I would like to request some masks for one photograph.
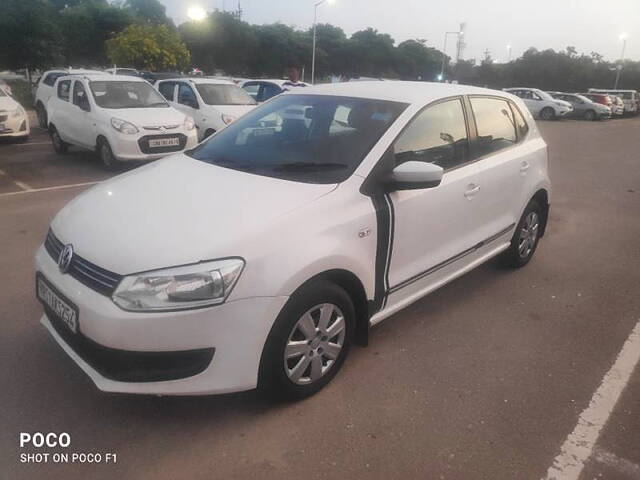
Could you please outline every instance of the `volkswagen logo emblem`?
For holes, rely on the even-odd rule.
[[[73,248],[71,244],[66,244],[63,248],[60,253],[58,259],[58,266],[61,273],[65,273],[68,271],[73,255]]]
[[[164,126],[160,126],[159,129],[159,131],[164,133],[165,132],[165,128]]]

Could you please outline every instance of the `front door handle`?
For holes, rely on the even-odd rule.
[[[472,183],[472,184],[467,185],[467,189],[464,194],[465,198],[469,200],[471,200],[480,190],[480,186],[476,184]]]
[[[523,161],[521,164],[520,169],[520,173],[523,175],[525,175],[530,167],[530,165],[528,161]]]

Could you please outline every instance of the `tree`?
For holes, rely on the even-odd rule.
[[[125,9],[129,10],[132,15],[141,23],[163,24],[175,29],[175,26],[172,20],[167,17],[165,6],[157,0],[126,0],[123,5]]]
[[[64,32],[73,32],[73,34],[65,36],[63,44],[66,63],[72,65],[103,65],[107,64],[107,58],[105,45],[107,40],[123,30],[134,21],[128,11],[112,5],[105,1],[84,1],[75,6],[64,9],[60,15],[60,24]]]
[[[62,62],[61,34],[57,20],[57,11],[48,0],[3,0],[0,17],[0,67],[12,69],[48,67]]]
[[[442,55],[438,50],[425,46],[425,41],[413,40],[408,40],[401,43],[397,46],[396,70],[401,79],[410,80],[435,80],[440,71],[442,59]]]
[[[354,33],[350,39],[348,48],[351,61],[346,73],[352,77],[360,76],[375,77],[393,77],[397,76],[394,69],[395,55],[394,41],[390,35],[378,33],[375,29],[370,28]]]
[[[348,42],[346,34],[341,28],[328,24],[317,24],[316,29],[316,78],[320,78],[335,74],[343,73],[348,67],[349,60],[348,53]],[[306,32],[305,44],[307,47],[307,57],[304,62],[310,69],[312,48],[313,27]]]
[[[135,24],[129,26],[122,32],[106,42],[107,56],[112,63],[123,66],[132,66],[136,68],[158,71],[176,69],[184,69],[189,65],[190,54],[187,48],[176,33],[171,30],[165,25],[141,25]]]

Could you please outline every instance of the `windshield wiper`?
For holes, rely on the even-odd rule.
[[[278,164],[274,165],[273,169],[277,171],[295,171],[299,170],[316,169],[343,169],[348,168],[347,164],[331,162],[324,163],[314,162],[293,162],[289,163]]]

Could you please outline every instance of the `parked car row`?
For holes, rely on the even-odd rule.
[[[534,116],[543,120],[550,120],[562,118],[582,118],[588,120],[598,120],[610,118],[614,116],[631,115],[637,115],[640,110],[640,97],[637,91],[629,90],[613,90],[591,89],[586,93],[548,92],[534,88],[508,88],[503,89],[521,98]]]
[[[0,138],[13,138],[22,141],[26,141],[30,134],[30,128],[28,116],[24,108],[11,96],[11,92],[6,89],[5,86],[0,84]]]

